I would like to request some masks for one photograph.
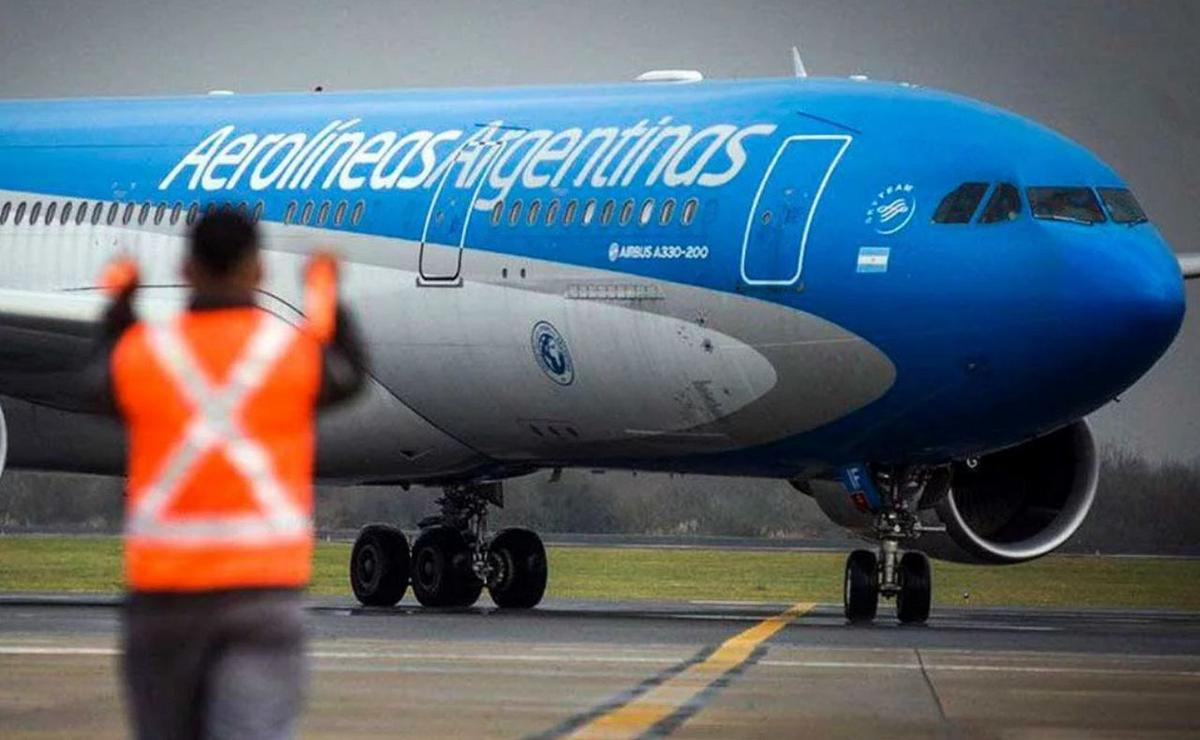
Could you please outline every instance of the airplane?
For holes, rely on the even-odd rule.
[[[185,290],[177,273],[189,227],[207,210],[234,207],[260,223],[269,275],[260,306],[292,322],[302,320],[301,265],[315,249],[332,245],[344,257],[343,292],[360,321],[372,359],[371,382],[359,399],[321,422],[317,471],[322,480],[365,485],[438,485],[445,493],[412,544],[397,526],[365,526],[350,555],[350,586],[364,605],[395,605],[411,589],[425,607],[474,605],[485,587],[500,608],[532,609],[544,595],[548,575],[544,545],[528,528],[488,529],[488,511],[503,501],[503,481],[540,470],[580,467],[788,480],[835,521],[875,544],[847,557],[844,612],[852,623],[875,619],[880,598],[894,599],[900,623],[927,621],[932,581],[929,557],[994,565],[1022,562],[1053,552],[1077,530],[1096,497],[1098,460],[1086,417],[1139,380],[1173,342],[1185,313],[1184,280],[1200,275],[1200,255],[1174,255],[1118,173],[1079,144],[1026,118],[971,99],[904,83],[824,78],[707,81],[691,70],[663,70],[624,84],[478,89],[13,101],[0,102],[0,462],[23,469],[123,474],[123,441],[117,422],[94,414],[75,376],[105,301],[97,276],[115,255],[133,255],[144,274],[139,312],[153,319],[178,311]]]

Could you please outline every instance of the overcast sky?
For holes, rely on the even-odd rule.
[[[1200,2],[924,1],[640,1],[434,2],[295,0],[114,0],[107,2],[52,0],[0,0],[0,98],[201,92],[219,87],[245,92],[308,89],[318,84],[338,89],[624,81],[649,68],[695,68],[716,79],[790,75],[790,46],[799,44],[811,74],[839,76],[860,73],[964,93],[1028,115],[1079,140],[1111,164],[1130,182],[1153,219],[1177,251],[1200,251]],[[1200,459],[1200,312],[1192,308],[1176,345],[1151,373],[1121,400],[1095,417],[1101,437],[1158,456]],[[1200,285],[1193,281],[1188,292],[1190,304],[1200,306]]]

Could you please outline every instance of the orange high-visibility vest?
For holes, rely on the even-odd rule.
[[[303,587],[311,575],[315,406],[320,384],[320,340],[310,331],[298,329],[264,310],[249,307],[187,312],[167,322],[136,323],[120,339],[110,360],[115,393],[128,433],[128,488],[126,500],[125,573],[129,588],[140,591],[199,591],[234,588]]]

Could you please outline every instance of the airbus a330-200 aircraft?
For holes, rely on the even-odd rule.
[[[844,606],[851,621],[874,619],[880,597],[895,598],[900,622],[922,622],[929,614],[932,556],[983,563],[1018,563],[1050,553],[1077,530],[1094,500],[1098,463],[1086,417],[1143,376],[1174,340],[1184,315],[1184,278],[1200,274],[1200,258],[1174,255],[1118,175],[1083,147],[1027,119],[969,99],[908,85],[831,78],[709,82],[667,71],[631,85],[0,102],[0,419],[0,448],[13,468],[121,474],[124,443],[115,421],[87,414],[90,399],[73,379],[105,300],[97,278],[115,255],[132,254],[142,265],[141,314],[166,317],[183,303],[178,269],[189,225],[207,208],[236,207],[261,222],[270,274],[260,305],[287,320],[300,320],[302,264],[315,248],[332,245],[344,256],[344,293],[360,320],[373,362],[369,391],[321,425],[317,473],[329,482],[442,485],[441,508],[411,545],[397,527],[367,526],[355,543],[350,570],[353,590],[363,604],[396,604],[410,586],[425,606],[473,604],[485,587],[501,607],[535,607],[548,579],[544,548],[531,530],[487,531],[488,507],[501,502],[502,480],[541,469],[587,467],[771,478],[789,481],[839,523],[878,543],[849,555]]]

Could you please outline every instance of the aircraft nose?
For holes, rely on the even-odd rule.
[[[1116,393],[1133,383],[1155,363],[1173,342],[1181,326],[1185,310],[1184,286],[1177,259],[1162,238],[1149,226],[1131,228],[1119,238],[1105,238],[1103,245],[1093,245],[1077,253],[1081,259],[1074,270],[1078,295],[1076,325],[1080,327],[1081,338],[1091,344],[1092,356],[1097,362],[1092,371]]]

